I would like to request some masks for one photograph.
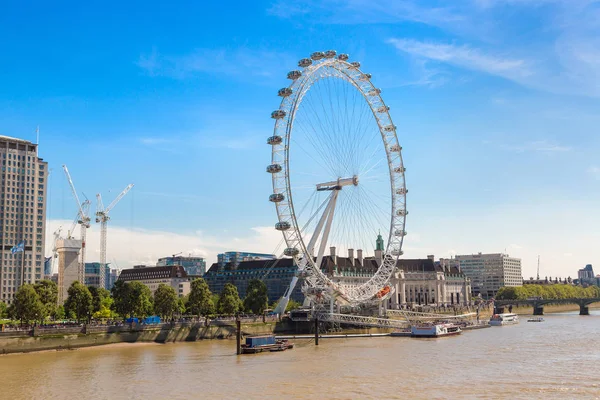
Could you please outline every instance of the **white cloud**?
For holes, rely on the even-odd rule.
[[[458,46],[451,44],[444,44],[429,42],[424,42],[408,39],[398,39],[392,38],[387,41],[399,50],[413,55],[427,59],[446,63],[471,70],[482,72],[514,80],[521,80],[532,74],[527,61],[520,59],[516,59],[491,55],[465,45]]]
[[[588,173],[592,175],[595,178],[599,180],[600,180],[600,167],[596,166],[592,166],[588,169]]]
[[[169,143],[173,143],[175,139],[163,137],[143,137],[139,139],[140,143],[150,146],[163,145]]]
[[[503,145],[502,147],[507,150],[514,151],[519,153],[528,152],[537,152],[550,154],[555,153],[560,153],[572,151],[570,147],[558,144],[554,142],[546,140],[539,140],[517,145]]]
[[[281,250],[282,234],[271,227],[256,227],[246,232],[242,232],[240,237],[229,234],[208,234],[202,231],[187,233],[179,233],[156,230],[149,230],[123,227],[109,224],[107,239],[107,262],[122,268],[128,268],[134,265],[141,264],[154,265],[159,258],[179,253],[206,257],[207,267],[216,262],[217,254],[226,251],[246,251],[268,253]],[[94,225],[87,232],[86,258],[88,262],[99,261],[100,234],[98,225]],[[63,237],[73,222],[65,220],[49,220],[47,226],[46,255],[50,257],[53,244],[53,232],[61,225],[63,229]],[[77,228],[75,237],[79,237],[79,228]]]
[[[243,47],[235,49],[212,49],[204,48],[196,49],[188,53],[176,55],[170,54],[161,54],[154,48],[150,54],[142,54],[136,64],[150,76],[162,76],[177,79],[185,79],[193,77],[199,74],[225,75],[245,79],[268,78],[287,70],[292,63],[291,57],[282,52],[250,49]]]

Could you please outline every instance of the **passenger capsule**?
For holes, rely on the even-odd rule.
[[[404,209],[399,209],[401,210],[397,210],[396,215],[399,216],[404,216],[408,215],[408,211]]]
[[[404,173],[406,170],[406,168],[402,166],[394,168],[394,172],[399,173]]]
[[[292,71],[288,72],[287,77],[288,79],[292,80],[296,80],[300,78],[302,74],[302,72],[297,70]]]
[[[292,256],[296,256],[299,254],[299,250],[295,248],[286,248],[284,251],[284,255],[294,257]]]
[[[399,152],[403,149],[402,148],[401,146],[396,144],[397,145],[394,145],[390,146],[390,151],[393,152]]]
[[[272,112],[271,117],[271,118],[276,119],[281,119],[285,117],[286,116],[286,112],[282,110],[276,110]]]
[[[269,196],[269,201],[276,203],[280,202],[284,200],[284,195],[281,193],[274,193]]]
[[[321,52],[315,52],[311,54],[311,59],[316,61],[324,58],[325,57],[325,53]]]
[[[369,96],[375,96],[380,94],[381,93],[381,89],[376,88],[371,90],[368,93]]]
[[[397,230],[394,232],[395,236],[399,237],[403,237],[407,235],[406,231],[402,230]]]
[[[352,69],[356,69],[360,68],[361,65],[360,62],[351,62],[350,64]]]
[[[395,249],[394,248],[391,252],[392,255],[395,256],[401,256],[405,253],[401,250]]]
[[[382,106],[378,108],[377,107],[377,112],[380,113],[388,112],[390,109],[390,107],[386,106]]]
[[[359,80],[363,81],[367,81],[371,79],[372,75],[368,73],[364,73],[366,74],[361,74],[359,78]]]
[[[404,195],[408,193],[408,190],[405,188],[400,188],[396,190],[396,194],[400,195]]]
[[[335,57],[337,53],[335,50],[326,50],[324,54],[325,58],[326,58],[330,59]]]
[[[292,93],[292,89],[287,87],[285,88],[283,88],[278,91],[278,96],[283,97],[287,97],[291,95]]]
[[[303,68],[310,67],[308,66],[312,65],[312,60],[308,58],[303,58],[305,59],[302,59],[298,62],[298,66]]]
[[[282,171],[282,166],[279,164],[270,164],[266,169],[267,172],[270,173],[278,173]]]
[[[272,136],[267,139],[267,144],[272,145],[277,145],[282,143],[282,137],[277,135],[276,136]]]
[[[339,60],[346,61],[349,59],[349,55],[344,53],[340,54],[337,57]]]
[[[396,130],[396,126],[392,125],[388,125],[388,126],[383,127],[384,131],[388,132],[392,132]]]
[[[285,221],[280,221],[275,224],[275,229],[279,230],[280,231],[285,231],[290,229],[291,228],[291,224],[289,222]]]

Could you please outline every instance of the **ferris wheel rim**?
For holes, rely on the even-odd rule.
[[[305,267],[320,282],[346,296],[350,301],[359,302],[373,297],[375,288],[383,289],[383,281],[387,282],[395,269],[396,262],[402,253],[402,246],[405,234],[406,208],[406,187],[401,149],[389,110],[380,94],[380,90],[373,85],[368,74],[361,72],[359,63],[351,63],[339,56],[318,58],[315,63],[308,59],[301,60],[299,64],[306,64],[301,71],[291,71],[288,76],[295,76],[289,86],[280,90],[279,94],[283,96],[279,109],[272,113],[272,117],[276,119],[272,139],[280,141],[272,146],[272,163],[267,170],[272,173],[273,191],[272,196],[278,196],[275,201],[278,219],[277,229],[282,231],[287,247],[299,267],[301,259],[305,263]],[[391,204],[390,227],[387,244],[383,253],[381,264],[371,279],[353,290],[343,290],[323,273],[308,250],[295,213],[290,175],[290,145],[296,113],[302,101],[312,86],[320,80],[331,77],[342,79],[349,83],[362,95],[374,116],[385,149],[390,181]],[[317,75],[321,71],[329,72],[328,67],[334,75]],[[390,124],[383,125],[384,121]],[[396,186],[397,181],[401,187]]]

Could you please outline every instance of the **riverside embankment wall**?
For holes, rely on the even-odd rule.
[[[235,321],[231,324],[211,324],[207,326],[203,323],[167,324],[148,326],[125,325],[121,326],[96,326],[86,325],[82,327],[35,329],[30,331],[12,332],[0,332],[0,354],[52,350],[71,349],[117,343],[153,342],[160,343],[190,341],[209,339],[222,339],[235,337]],[[292,325],[285,322],[250,323],[242,324],[242,331],[244,335],[288,332],[294,329]]]

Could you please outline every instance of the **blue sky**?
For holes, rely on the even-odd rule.
[[[463,0],[459,1],[304,0],[226,3],[183,2],[171,6],[158,2],[103,2],[102,7],[78,2],[48,5],[45,1],[5,5],[0,16],[0,134],[35,140],[35,126],[40,125],[40,155],[50,163],[52,169],[48,237],[57,226],[73,218],[76,210],[60,166],[67,163],[79,192],[90,198],[101,191],[107,203],[131,181],[137,186],[114,210],[109,233],[109,259],[122,267],[182,251],[205,255],[212,261],[218,251],[233,249],[272,252],[281,238],[270,228],[277,218],[269,201],[270,179],[263,171],[270,159],[270,148],[264,143],[274,127],[269,113],[278,107],[277,90],[288,83],[284,75],[312,51],[332,49],[349,53],[372,77],[390,108],[403,147],[409,188],[406,251],[408,257],[504,251],[523,258],[525,278],[533,274],[538,253],[542,258],[542,274],[572,276],[586,263],[600,264],[599,246],[600,138],[600,3],[586,0]],[[98,228],[93,226],[89,247],[93,259]]]

